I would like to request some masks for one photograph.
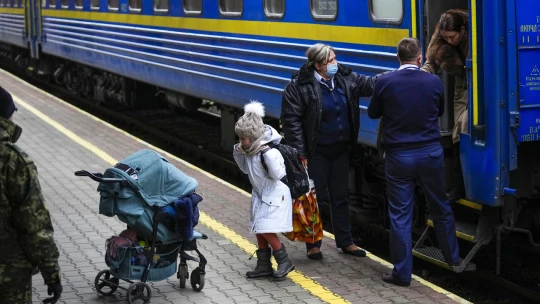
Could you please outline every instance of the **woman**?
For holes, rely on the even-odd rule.
[[[330,199],[332,224],[337,247],[346,253],[359,257],[365,256],[366,252],[355,245],[352,238],[349,214],[348,188],[349,178],[349,149],[356,144],[359,128],[359,98],[371,96],[376,78],[356,74],[349,68],[338,63],[334,50],[331,46],[318,43],[308,49],[306,53],[308,62],[292,75],[292,79],[283,92],[282,101],[281,120],[286,142],[297,149],[307,160],[309,175],[314,181],[318,197],[322,198],[328,187]],[[318,260],[323,258],[320,248],[323,241],[319,241],[313,244],[306,243],[308,258]]]
[[[468,99],[465,63],[469,50],[468,17],[467,10],[451,9],[442,14],[436,27],[427,51],[427,60],[421,69],[432,74],[436,74],[440,69],[445,71],[455,77],[454,96],[454,124],[452,134],[452,139],[454,146],[454,153],[456,162],[454,168],[456,172],[457,176],[455,187],[449,194],[450,201],[454,201],[465,196],[465,192],[460,160],[459,143],[461,133],[468,133],[468,114],[467,103]]]

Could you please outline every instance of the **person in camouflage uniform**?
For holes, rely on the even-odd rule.
[[[0,86],[0,249],[0,302],[4,304],[23,304],[32,303],[32,275],[40,271],[48,288],[48,294],[54,296],[45,300],[44,303],[56,303],[61,295],[62,289],[60,273],[58,262],[59,253],[53,237],[53,228],[50,215],[45,205],[37,175],[37,169],[30,157],[14,144],[21,134],[22,129],[11,120],[16,109],[10,94]]]

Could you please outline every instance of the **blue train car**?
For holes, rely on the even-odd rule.
[[[411,36],[419,38],[426,48],[440,14],[451,8],[469,9],[470,53],[466,62],[469,99],[469,133],[461,135],[461,159],[465,180],[467,197],[456,203],[457,235],[470,245],[460,266],[451,267],[441,262],[440,252],[426,244],[432,225],[424,205],[419,204],[416,220],[424,231],[414,251],[415,255],[455,271],[474,269],[471,259],[480,248],[505,232],[531,232],[530,223],[540,223],[540,156],[540,16],[540,2],[536,0],[267,0],[179,0],[42,0],[26,0],[22,5],[10,0],[0,0],[0,51],[9,47],[11,58],[30,58],[28,66],[81,94],[105,102],[116,102],[131,106],[149,101],[140,86],[163,92],[169,103],[187,109],[198,108],[204,98],[220,104],[222,120],[223,144],[229,148],[235,140],[232,124],[246,102],[254,98],[264,103],[271,118],[279,119],[282,91],[292,75],[305,61],[304,51],[316,42],[325,42],[335,47],[338,60],[358,73],[370,75],[397,69],[396,46],[400,39]],[[349,169],[355,186],[350,192],[353,215],[367,221],[382,223],[385,207],[383,161],[375,151],[377,121],[368,119],[365,111],[370,99],[362,99],[358,146],[365,154]],[[444,147],[448,147],[452,125],[452,77],[441,73],[447,88],[446,114],[440,122]],[[449,165],[454,157],[448,148],[446,153]],[[374,195],[374,188],[383,189]]]

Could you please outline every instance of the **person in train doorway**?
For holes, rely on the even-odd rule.
[[[287,144],[295,148],[303,155],[310,177],[314,182],[318,198],[323,201],[328,188],[331,211],[331,219],[336,244],[344,253],[359,257],[366,257],[366,252],[354,244],[349,213],[349,164],[350,150],[354,151],[359,131],[359,98],[371,96],[374,85],[378,76],[371,77],[354,73],[350,68],[339,63],[333,48],[325,44],[317,43],[306,51],[307,61],[297,72],[293,73],[291,81],[286,87],[282,95],[281,122]],[[306,243],[307,255],[309,259],[320,260],[324,257],[320,249],[322,240],[312,244]]]
[[[32,304],[32,275],[39,270],[48,288],[48,294],[54,296],[44,300],[44,303],[56,303],[60,297],[63,289],[61,283],[60,270],[58,262],[59,252],[53,238],[53,228],[50,215],[45,205],[37,175],[37,169],[30,157],[15,144],[22,132],[21,128],[13,122],[13,115],[17,109],[10,94],[0,86],[0,173],[0,228],[0,281],[0,302],[14,304]]]
[[[251,102],[244,107],[245,112],[235,125],[235,131],[241,142],[234,145],[233,156],[241,171],[248,175],[252,188],[250,232],[256,234],[258,246],[257,255],[257,264],[255,269],[246,273],[247,278],[271,277],[275,280],[283,280],[294,267],[288,256],[285,247],[280,240],[277,233],[289,232],[293,231],[292,222],[292,201],[289,187],[280,180],[287,174],[283,157],[277,149],[268,147],[269,145],[279,143],[283,137],[272,127],[263,123],[264,111],[263,105],[258,102]],[[272,267],[271,258],[272,252],[278,265],[275,272]],[[263,157],[266,167],[263,166]]]
[[[453,266],[459,264],[459,251],[456,235],[454,216],[447,196],[444,189],[444,155],[440,140],[438,118],[444,113],[444,93],[443,84],[439,77],[419,71],[422,60],[420,40],[413,38],[404,38],[398,45],[398,58],[401,65],[397,71],[384,75],[377,82],[368,109],[368,116],[373,119],[381,118],[385,120],[382,129],[386,156],[385,161],[386,183],[390,224],[390,243],[391,259],[394,266],[392,274],[384,274],[382,278],[385,282],[403,286],[410,286],[412,270],[412,226],[415,188],[417,183],[422,186],[429,206],[430,217],[434,223],[437,239],[446,262]]]
[[[456,178],[453,188],[449,190],[448,195],[451,202],[455,201],[466,196],[462,169],[460,159],[460,133],[468,133],[468,96],[465,63],[469,50],[468,17],[468,11],[459,9],[451,9],[442,14],[434,32],[427,50],[426,61],[420,70],[435,74],[443,70],[455,78],[453,106],[454,104],[454,124],[452,132],[452,141],[454,145],[454,152],[455,162],[454,167]]]

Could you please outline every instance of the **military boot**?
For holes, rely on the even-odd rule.
[[[284,280],[288,273],[292,271],[295,267],[294,266],[290,260],[285,249],[285,247],[282,243],[282,247],[278,250],[274,250],[273,254],[276,261],[278,265],[277,269],[274,273],[273,276],[274,280]]]
[[[254,270],[246,273],[247,278],[269,277],[272,276],[274,272],[272,267],[271,260],[271,251],[270,247],[265,249],[259,249],[256,251],[257,257],[257,264]]]

